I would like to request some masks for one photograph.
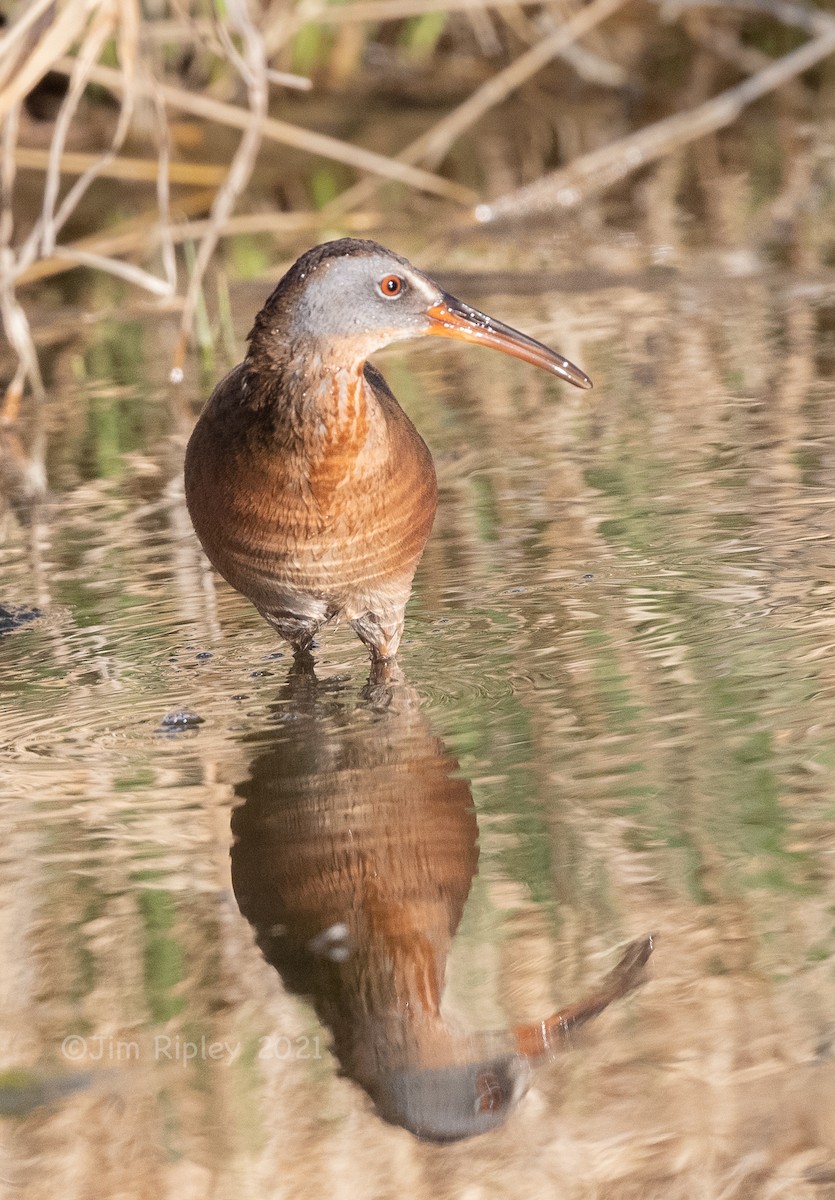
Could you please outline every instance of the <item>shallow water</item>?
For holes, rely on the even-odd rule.
[[[580,291],[501,295],[486,278],[454,281],[462,297],[556,347],[591,373],[596,390],[583,395],[518,362],[458,345],[407,345],[377,360],[434,451],[442,490],[436,526],[417,578],[394,696],[368,690],[364,649],[345,629],[327,630],[317,652],[318,684],[290,676],[290,661],[264,621],[204,565],[185,512],[180,476],[184,440],[205,385],[172,392],[163,375],[177,329],[165,319],[103,323],[53,349],[48,413],[2,438],[8,511],[0,502],[0,607],[38,607],[43,616],[0,635],[1,938],[0,1024],[0,1186],[13,1196],[113,1196],[636,1197],[835,1196],[835,599],[832,290],[784,277],[668,274]],[[408,928],[445,972],[444,1010],[468,1048],[506,1053],[508,1031],[591,995],[632,939],[656,935],[645,986],[612,1004],[513,1097],[507,1122],[476,1138],[440,1147],[381,1120],[371,1101],[391,1040],[379,949]],[[333,998],[332,967],[354,952],[376,999]],[[50,489],[34,510],[24,495],[42,448]],[[407,949],[399,987],[422,987],[427,963]],[[419,1051],[434,1067],[452,1061],[438,1029]],[[368,918],[365,932],[338,917],[347,908]],[[259,301],[241,300],[244,323]]]

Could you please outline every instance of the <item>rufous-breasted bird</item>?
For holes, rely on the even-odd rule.
[[[245,359],[218,384],[201,414],[186,450],[185,497],[195,530],[209,558],[221,575],[250,601],[298,654],[306,654],[318,630],[334,617],[349,621],[376,661],[392,658],[398,649],[414,573],[432,527],[437,501],[436,476],[430,451],[377,370],[366,361],[370,354],[393,341],[433,334],[491,347],[548,370],[580,388],[592,386],[586,374],[556,352],[453,298],[405,260],[370,240],[340,239],[309,250],[288,270],[255,318]]]

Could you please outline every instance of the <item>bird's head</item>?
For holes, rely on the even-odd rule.
[[[280,357],[279,349],[289,346],[340,367],[361,367],[370,353],[392,342],[428,335],[443,336],[497,349],[548,371],[580,388],[591,388],[589,376],[558,353],[518,331],[456,299],[404,259],[374,242],[346,238],[313,248],[296,261],[278,285],[257,317],[250,336],[252,343],[269,352],[271,342],[276,343],[272,357]]]

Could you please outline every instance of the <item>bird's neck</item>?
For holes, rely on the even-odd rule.
[[[388,435],[385,417],[363,373],[365,363],[341,360],[332,352],[325,354],[310,346],[300,347],[295,353],[288,346],[280,359],[271,347],[269,363],[264,361],[254,344],[244,364],[245,392],[252,407],[259,442],[266,436],[273,446],[281,445],[291,461],[297,461],[320,507],[329,504],[345,481],[374,476],[387,453]]]
[[[363,375],[365,362],[332,346],[321,348],[316,344],[277,344],[273,341],[267,347],[253,341],[243,365],[249,407],[266,412],[277,427],[285,426],[305,439],[322,437],[320,426],[335,432],[355,425],[369,416],[368,409],[375,401]]]

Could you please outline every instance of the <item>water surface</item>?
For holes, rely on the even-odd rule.
[[[401,657],[408,700],[387,717],[368,695],[365,651],[347,630],[326,630],[317,653],[318,684],[300,696],[287,654],[251,607],[211,574],[192,535],[181,492],[182,449],[205,383],[170,389],[163,375],[176,328],[164,319],[111,321],[57,343],[50,357],[48,411],[1,436],[0,605],[44,614],[0,636],[1,852],[0,1180],[10,1196],[190,1196],[711,1197],[835,1195],[835,601],[832,291],[784,277],[719,278],[705,273],[527,295],[492,290],[489,278],[453,281],[458,295],[554,346],[590,372],[596,390],[583,395],[522,364],[474,348],[420,343],[389,350],[376,360],[436,454],[442,495],[435,529],[418,574]],[[257,946],[303,915],[238,909],[230,865],[233,830],[270,867],[269,796],[277,790],[360,827],[409,886],[384,881],[383,908],[402,902],[443,949],[443,1012],[475,1038],[505,1032],[591,994],[633,938],[657,935],[646,984],[576,1033],[569,1053],[540,1068],[503,1125],[473,1139],[438,1147],[384,1121],[350,1069],[340,1075],[338,1018],[307,998],[285,957],[271,966]],[[49,491],[41,506],[25,500],[43,450]],[[411,886],[418,855],[431,861],[435,892]]]

